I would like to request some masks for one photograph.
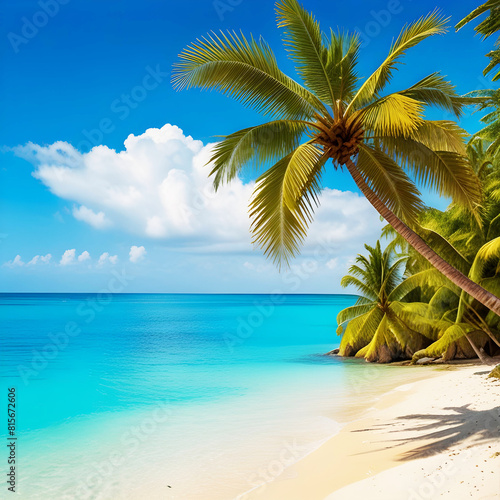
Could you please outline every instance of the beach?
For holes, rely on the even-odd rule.
[[[491,367],[478,364],[456,364],[432,368],[408,367],[408,372],[425,369],[424,380],[403,384],[385,393],[356,420],[345,423],[340,432],[315,451],[286,470],[281,476],[241,497],[242,500],[265,499],[309,499],[348,500],[358,498],[394,500],[408,499],[451,498],[500,499],[500,381],[487,377]]]
[[[19,497],[32,500],[89,498],[187,500],[363,498],[362,491],[370,491],[370,498],[418,499],[435,497],[461,487],[455,498],[469,498],[479,487],[493,498],[498,486],[500,458],[490,458],[497,450],[500,400],[500,382],[485,378],[490,367],[469,364],[416,366],[370,363],[357,359],[323,355],[332,347],[333,318],[338,310],[355,302],[353,296],[286,296],[250,335],[241,335],[239,318],[251,318],[270,296],[229,296],[133,294],[116,295],[89,324],[78,313],[81,304],[89,304],[96,296],[76,294],[4,294],[0,297],[2,321],[10,336],[2,338],[1,356],[6,380],[13,380],[25,408],[38,408],[38,412],[23,412],[18,428],[23,459],[19,469]],[[50,341],[74,320],[83,330],[43,366],[32,364],[32,350],[42,353]],[[410,496],[437,480],[440,494]],[[418,448],[432,443],[428,456],[418,457]],[[428,421],[428,415],[447,413],[441,422]],[[441,449],[441,439],[449,439],[450,450]]]

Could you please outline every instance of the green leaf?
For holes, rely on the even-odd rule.
[[[214,146],[213,152],[210,162],[214,165],[209,175],[214,176],[214,185],[216,189],[224,182],[228,182],[235,178],[242,169],[248,166],[257,167],[267,162],[274,162],[294,151],[300,144],[301,137],[309,130],[308,122],[289,120],[279,120],[243,129],[228,136]]]
[[[446,20],[435,12],[421,18],[415,22],[405,26],[397,39],[392,45],[388,56],[375,72],[368,78],[364,82],[351,102],[348,109],[352,108],[354,109],[367,103],[381,92],[390,80],[392,76],[392,71],[396,68],[399,58],[403,56],[407,50],[415,46],[430,36],[442,34],[446,32],[445,26]]]
[[[469,99],[463,98],[456,93],[456,87],[444,79],[440,74],[436,72],[424,78],[406,90],[399,92],[399,94],[406,96],[426,104],[436,106],[446,111],[453,112],[458,119],[462,114],[462,109],[464,104],[469,104],[473,102]]]
[[[300,245],[304,239],[315,207],[318,203],[318,197],[320,190],[320,176],[326,160],[322,152],[317,146],[307,143],[298,147],[295,151],[279,161],[258,179],[253,198],[250,205],[250,215],[252,219],[251,229],[256,243],[264,249],[264,253],[280,266],[288,265],[289,259],[297,253]]]
[[[257,42],[253,37],[249,40],[234,33],[223,34],[219,35],[212,34],[194,43],[183,50],[179,56],[181,61],[175,65],[172,81],[175,88],[179,90],[194,87],[217,90],[234,98],[264,114],[293,119],[310,118],[318,111],[324,109],[320,101],[312,94],[286,75],[279,68],[271,48],[261,39]]]
[[[357,34],[349,34],[340,32],[336,33],[331,30],[330,37],[330,43],[327,49],[328,53],[327,66],[327,70],[333,93],[336,99],[345,102],[352,98],[356,90],[359,79],[356,72],[357,61],[359,56],[360,46],[360,41]]]
[[[412,225],[416,223],[423,206],[419,196],[419,191],[397,163],[391,158],[381,151],[362,144],[358,156],[357,167],[368,185],[388,208],[407,223]]]
[[[339,356],[354,356],[356,353],[370,342],[384,315],[382,311],[378,308],[374,308],[370,312],[355,318],[349,322],[342,337],[339,349]]]
[[[278,27],[286,29],[284,42],[286,47],[297,66],[297,70],[307,87],[311,90],[325,103],[332,105],[337,98],[334,94],[333,88],[328,69],[329,56],[327,47],[323,44],[323,35],[319,24],[311,13],[304,9],[297,0],[282,0],[276,4]]]
[[[419,127],[423,121],[423,108],[421,102],[401,94],[397,93],[393,93],[379,99],[359,111],[365,129],[371,130],[377,136],[397,136],[401,135],[407,137]]]

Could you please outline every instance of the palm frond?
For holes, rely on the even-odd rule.
[[[424,286],[429,287],[436,287],[447,286],[451,288],[459,288],[454,285],[443,275],[432,267],[431,269],[425,270],[412,275],[407,278],[395,288],[389,295],[388,300],[391,301],[399,301],[405,298],[408,294],[416,289],[416,288]]]
[[[392,310],[407,324],[427,338],[434,341],[438,339],[444,330],[445,330],[450,326],[451,322],[439,318],[429,310],[430,308],[428,304],[418,303],[411,303],[395,302],[391,304]]]
[[[258,179],[253,198],[250,204],[250,216],[252,220],[251,230],[254,236],[254,242],[264,249],[264,253],[280,266],[283,264],[287,265],[290,258],[298,252],[299,246],[303,241],[315,207],[318,203],[318,195],[320,191],[320,175],[326,160],[321,150],[313,144],[305,143],[279,161]]]
[[[466,154],[465,138],[469,135],[465,130],[458,126],[455,122],[446,120],[440,120],[436,121],[430,120],[424,120],[411,135],[412,139],[424,145],[428,148],[434,151],[449,151],[464,155]]]
[[[341,286],[344,288],[351,286],[356,288],[360,293],[362,293],[364,297],[373,301],[377,300],[378,296],[378,291],[375,290],[358,278],[351,275],[345,275],[341,280]]]
[[[348,321],[350,321],[357,317],[369,312],[371,310],[372,310],[375,304],[373,303],[367,303],[369,304],[356,305],[343,309],[337,316],[337,323],[340,328],[342,325]]]
[[[356,68],[360,47],[360,41],[357,34],[348,34],[340,32],[336,33],[331,29],[330,42],[327,48],[328,53],[327,66],[327,70],[331,84],[333,95],[339,100],[345,102],[351,99],[356,91],[357,85],[359,79],[356,72]]]
[[[438,340],[426,348],[415,353],[412,359],[413,363],[424,357],[440,357],[444,354],[451,344],[459,340],[468,333],[474,330],[474,327],[461,323],[459,324],[452,324],[441,334]]]
[[[277,3],[276,8],[278,27],[286,29],[284,43],[292,58],[297,63],[297,70],[307,87],[311,90],[324,102],[332,106],[336,99],[328,70],[328,51],[323,41],[323,35],[319,24],[313,15],[304,9],[297,0],[282,0]]]
[[[210,175],[214,177],[214,186],[216,190],[223,182],[228,182],[235,178],[242,169],[248,166],[258,166],[267,162],[274,162],[294,151],[300,144],[300,139],[309,128],[308,122],[293,120],[277,120],[238,131],[226,137],[215,145],[210,161],[212,168]]]
[[[387,315],[385,312],[380,322],[369,343],[356,353],[356,357],[364,358],[369,361],[375,361],[381,359],[380,353],[376,352],[379,346],[395,346],[392,336],[388,328]],[[388,362],[394,359],[394,354],[390,353],[387,360],[382,357],[381,362]]]
[[[500,0],[488,0],[487,2],[481,5],[475,9],[455,26],[456,31],[460,30],[464,26],[471,21],[475,19],[481,15],[489,10],[495,10],[500,8]],[[481,24],[475,28],[478,33],[482,34],[485,38],[492,35],[496,31],[500,28],[499,24],[491,26],[489,23]]]
[[[197,41],[183,50],[179,55],[180,61],[175,65],[172,79],[173,87],[179,90],[194,87],[205,89],[214,89],[231,96],[265,115],[270,114],[275,116],[293,119],[310,118],[319,110],[323,109],[321,102],[310,92],[282,72],[278,67],[276,59],[271,49],[264,40],[247,39],[242,35],[231,32],[226,33],[221,32],[220,36],[214,33]]]
[[[477,283],[482,279],[488,277],[484,275],[487,267],[492,261],[496,263],[500,260],[500,236],[484,244],[479,250],[476,255],[469,273],[469,278]]]
[[[451,129],[446,130],[441,126],[427,123],[425,127],[408,138],[398,137],[382,137],[383,146],[390,155],[395,157],[403,166],[411,172],[422,186],[437,190],[440,195],[451,198],[455,204],[466,206],[477,218],[482,196],[480,183],[466,156],[458,152],[446,150],[435,150],[428,146],[437,146],[448,137],[448,149],[456,149],[460,148],[459,138],[455,136],[456,145],[452,142],[455,132]],[[436,133],[435,138],[431,136],[433,129]]]
[[[436,72],[426,77],[415,84],[411,87],[398,93],[428,105],[432,105],[453,113],[458,119],[462,114],[462,109],[464,104],[470,104],[476,101],[466,98],[461,98],[456,92],[456,87],[444,79],[440,74]]]
[[[357,167],[369,186],[386,206],[399,217],[409,224],[415,224],[419,214],[423,208],[419,192],[413,183],[396,162],[391,158],[381,151],[370,147],[365,144],[361,144],[357,163]]]
[[[445,238],[437,232],[425,227],[420,226],[417,231],[419,234],[434,251],[449,263],[462,273],[466,274],[470,271],[471,264],[464,255]]]
[[[372,309],[370,312],[355,318],[348,323],[343,334],[339,348],[339,355],[344,356],[352,356],[365,346],[370,342],[382,319],[384,317],[384,313],[378,307]]]
[[[486,54],[490,61],[486,67],[483,71],[483,75],[485,76],[489,74],[492,70],[500,64],[500,52],[498,49],[496,50],[491,51],[487,54]],[[495,82],[500,78],[500,70],[496,72],[492,78],[492,81]]]
[[[391,135],[408,137],[413,132],[423,123],[423,107],[421,102],[399,93],[393,93],[379,99],[359,111],[364,128],[372,131],[376,136]]]
[[[399,58],[403,56],[407,50],[413,47],[430,36],[442,34],[446,32],[446,19],[439,15],[436,10],[433,13],[421,18],[415,22],[405,26],[396,40],[391,47],[388,56],[378,69],[369,77],[364,82],[351,102],[348,109],[358,107],[364,105],[380,93],[390,80]]]

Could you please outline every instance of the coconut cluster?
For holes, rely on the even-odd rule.
[[[326,155],[336,161],[343,166],[351,157],[356,155],[359,151],[359,145],[364,137],[364,131],[361,123],[357,120],[343,121],[345,120],[337,120],[327,129],[323,124],[321,133],[316,138],[317,142],[323,146]]]

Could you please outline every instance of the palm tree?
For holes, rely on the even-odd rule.
[[[460,116],[465,100],[457,95],[453,86],[437,73],[432,73],[407,89],[382,95],[406,51],[431,36],[445,33],[445,20],[434,12],[405,27],[392,45],[388,55],[376,71],[361,83],[356,71],[361,42],[356,35],[332,32],[325,36],[316,19],[295,0],[280,0],[276,6],[279,27],[285,29],[285,45],[305,85],[301,85],[280,70],[272,50],[264,40],[231,33],[211,34],[183,50],[174,70],[173,83],[177,90],[192,87],[218,90],[271,117],[271,121],[241,130],[226,137],[216,145],[211,160],[215,188],[232,179],[245,167],[273,162],[273,166],[259,177],[250,207],[254,239],[278,265],[286,264],[297,252],[306,235],[321,190],[321,176],[327,165],[347,169],[361,191],[375,208],[404,239],[442,273],[472,296],[500,315],[500,299],[476,284],[434,252],[413,229],[423,205],[417,188],[406,172],[410,172],[424,184],[430,186],[476,213],[481,199],[480,185],[465,156],[464,133],[453,121],[433,121],[424,119],[424,108],[434,105]]]
[[[459,30],[468,23],[489,11],[488,15],[481,23],[476,26],[475,31],[481,35],[485,39],[493,35],[499,31],[500,27],[500,0],[489,0],[478,7],[458,23],[455,27],[457,31]],[[500,50],[497,48],[486,54],[490,58],[490,62],[485,69],[483,73],[485,76],[493,70],[500,62]],[[492,80],[497,81],[500,77],[500,71],[497,71]],[[499,45],[499,41],[497,37],[496,48]]]
[[[475,134],[473,139],[477,137],[490,142],[488,149],[488,153],[492,155],[497,153],[500,147],[500,90],[494,90],[488,89],[473,91],[467,96],[483,98],[481,109],[487,109],[488,113],[480,120],[485,124],[484,128]],[[500,31],[500,0],[489,0],[475,9],[454,27],[458,31],[467,24],[488,12],[488,15],[476,26],[475,31],[482,36],[483,40],[492,36]],[[500,37],[497,36],[495,48],[485,55],[490,58],[490,62],[483,72],[484,77],[487,75],[500,64],[500,48],[499,50]],[[500,70],[496,69],[492,80],[497,81],[500,77]]]
[[[426,231],[434,248],[450,262],[484,288],[496,294],[500,293],[500,174],[498,168],[498,157],[492,157],[487,154],[488,144],[476,139],[469,143],[468,151],[473,169],[479,174],[484,194],[479,223],[458,207],[449,207],[444,213],[434,209],[425,210],[420,219],[422,226],[419,231]],[[453,328],[453,337],[446,335],[444,330],[438,333],[439,342],[430,346],[420,353],[415,353],[415,358],[445,353],[458,340],[472,331],[478,340],[483,343],[489,339],[500,348],[500,317],[487,309],[450,282],[446,282],[428,294],[431,319],[438,317],[452,322],[449,326],[460,323],[463,329]],[[411,278],[415,284],[421,271],[428,268],[417,255],[417,259],[411,259],[411,271],[416,274]],[[480,358],[481,353],[471,340],[466,338]],[[421,283],[429,283],[433,279],[427,276]]]
[[[417,330],[409,327],[408,322],[401,319],[402,311],[411,316],[408,310],[409,305],[401,302],[411,289],[402,279],[407,256],[396,255],[391,244],[383,252],[379,240],[374,247],[365,244],[368,256],[358,255],[355,263],[349,269],[349,274],[343,277],[341,283],[343,287],[353,286],[359,291],[360,295],[355,305],[342,310],[337,316],[338,334],[343,334],[338,355],[362,357],[368,361],[385,363],[400,359],[409,359],[418,351],[429,345],[434,338],[428,339]],[[413,317],[413,324],[418,323],[419,317]]]

